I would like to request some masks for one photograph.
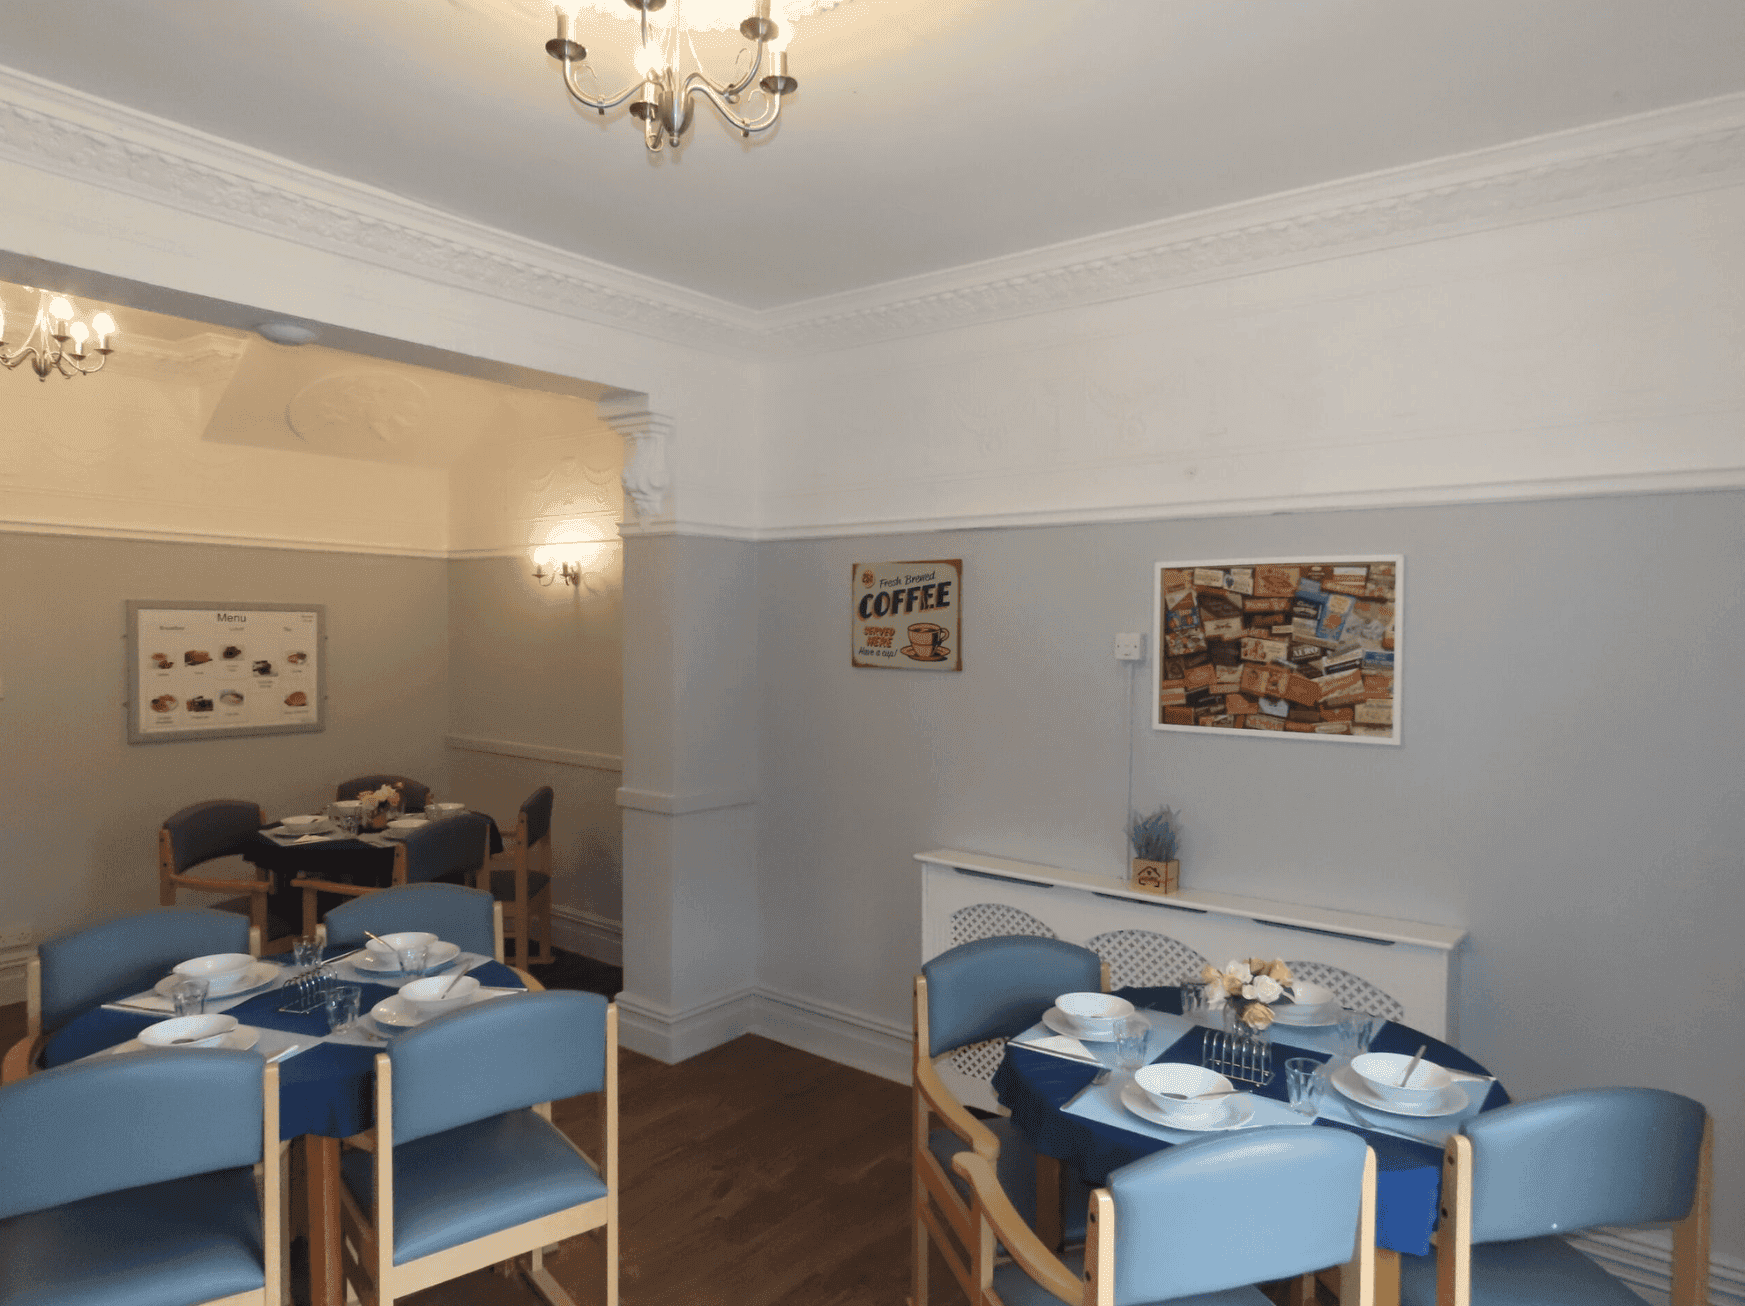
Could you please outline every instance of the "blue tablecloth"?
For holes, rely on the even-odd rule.
[[[1093,1078],[1099,1068],[1009,1044],[992,1084],[1001,1103],[1011,1111],[1014,1124],[1040,1153],[1061,1159],[1093,1187],[1103,1185],[1111,1171],[1170,1145],[1156,1138],[1065,1113],[1061,1108]],[[1323,1119],[1315,1125],[1357,1131],[1375,1151],[1378,1165],[1377,1246],[1415,1255],[1427,1255],[1436,1220],[1440,1181],[1441,1151],[1426,1144]],[[1483,1075],[1489,1072],[1457,1049],[1402,1025],[1388,1022],[1370,1044],[1373,1051],[1415,1053],[1420,1044],[1428,1044],[1427,1058],[1448,1068]],[[1181,1014],[1179,988],[1141,987],[1116,990],[1139,1008]],[[1153,1060],[1199,1063],[1203,1028],[1191,1031]],[[1274,1065],[1291,1056],[1308,1056],[1326,1062],[1326,1054],[1289,1046],[1285,1027],[1273,1027]],[[1284,1101],[1288,1096],[1282,1073],[1254,1093]],[[1491,1110],[1510,1101],[1500,1083],[1493,1083],[1481,1110]]]
[[[344,1139],[373,1125],[373,1059],[378,1048],[323,1042],[280,1063],[280,1136],[287,1140],[307,1133]],[[42,1057],[46,1067],[61,1066],[131,1039],[164,1016],[109,1009],[99,1006],[78,1016],[51,1036]],[[291,1000],[286,990],[276,989],[251,998],[226,1012],[242,1024],[299,1034],[326,1035],[327,1024],[324,1010],[298,1016],[278,1010]],[[469,972],[485,986],[521,988],[523,983],[510,968],[493,960]],[[365,1012],[396,990],[387,986],[364,983],[360,1009]],[[138,990],[134,985],[125,992],[107,995],[104,1001],[114,1001]]]

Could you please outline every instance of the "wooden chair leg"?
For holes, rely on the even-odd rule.
[[[302,913],[303,925],[302,932],[304,936],[312,936],[316,933],[317,919],[317,895],[315,889],[305,888],[303,892],[303,902]]]
[[[535,1250],[530,1255],[530,1262],[527,1273],[528,1281],[537,1293],[553,1306],[575,1306],[574,1301],[543,1266],[543,1254],[541,1250]]]

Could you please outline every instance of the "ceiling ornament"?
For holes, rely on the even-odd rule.
[[[424,387],[407,377],[385,372],[355,372],[323,376],[308,384],[287,402],[285,417],[292,431],[308,444],[325,452],[343,453],[366,459],[378,458],[392,451],[404,452],[410,440],[432,421],[431,400]]]
[[[9,353],[6,348],[4,307],[0,304],[0,365],[12,371],[28,360],[39,379],[45,381],[55,371],[68,378],[100,371],[113,349],[111,342],[118,328],[108,311],[98,311],[88,324],[76,317],[76,309],[67,297],[45,290],[39,292],[39,302],[32,326],[17,349]],[[93,352],[97,360],[90,366],[85,365]]]
[[[799,83],[788,73],[788,45],[799,20],[845,0],[566,0],[556,6],[558,35],[544,46],[550,55],[562,61],[564,86],[575,101],[602,114],[629,101],[629,113],[642,123],[647,150],[678,149],[692,122],[695,99],[702,98],[746,138],[764,133],[777,125],[785,96],[796,90]],[[613,25],[627,19],[635,24],[633,62],[636,79],[614,94],[584,90],[583,75],[593,76],[586,47],[574,39],[576,23],[585,17],[591,31],[610,41]],[[705,58],[698,51],[698,35],[703,34],[710,61],[718,57],[720,43],[706,34],[736,32],[750,45],[738,47],[729,73],[717,79],[704,70]],[[754,116],[739,109],[742,98],[755,88],[763,92],[761,110]]]

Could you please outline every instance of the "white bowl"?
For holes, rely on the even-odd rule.
[[[247,954],[230,953],[205,955],[181,962],[173,968],[173,973],[181,977],[207,980],[210,994],[220,993],[234,987],[242,981],[254,963],[254,958]]]
[[[388,823],[387,828],[400,831],[410,831],[418,829],[430,824],[429,819],[421,816],[409,816],[392,819]]]
[[[1411,1056],[1399,1053],[1370,1053],[1362,1053],[1352,1059],[1351,1067],[1375,1095],[1383,1100],[1407,1106],[1429,1106],[1435,1104],[1452,1081],[1452,1077],[1447,1070],[1427,1060],[1420,1062],[1408,1085],[1402,1086],[1399,1081],[1412,1060]]]
[[[228,1015],[204,1014],[169,1019],[149,1026],[139,1032],[137,1040],[150,1047],[216,1047],[224,1038],[238,1027],[237,1018]],[[196,1040],[183,1043],[183,1039]]]
[[[1134,1007],[1129,1001],[1104,993],[1081,992],[1060,995],[1056,1000],[1056,1008],[1085,1029],[1094,1032],[1105,1032],[1111,1029],[1115,1021],[1133,1013]]]
[[[1215,1118],[1229,1106],[1229,1097],[1222,1096],[1196,1101],[1165,1097],[1164,1093],[1179,1093],[1191,1096],[1216,1090],[1229,1090],[1235,1086],[1224,1076],[1205,1068],[1182,1063],[1156,1063],[1142,1068],[1135,1073],[1135,1081],[1163,1114],[1187,1123],[1199,1123]]]
[[[280,821],[281,825],[292,828],[300,828],[312,826],[323,821],[324,817],[316,815],[292,815],[282,817]]]
[[[1309,982],[1298,981],[1291,986],[1294,1005],[1306,1008],[1312,1008],[1325,1006],[1335,1001],[1336,996],[1333,991],[1321,985]]]
[[[431,977],[412,981],[402,986],[399,991],[400,997],[414,1006],[422,1015],[429,1017],[457,1008],[472,1000],[480,988],[479,980],[469,975],[464,975],[454,980],[451,988],[449,977]],[[446,988],[446,997],[437,998]]]
[[[399,949],[420,944],[430,947],[440,941],[436,934],[425,932],[398,932],[378,936],[379,939],[369,939],[365,945],[371,953],[384,959],[396,957]]]
[[[457,815],[467,810],[466,804],[455,802],[442,802],[427,805],[426,812],[439,819]]]

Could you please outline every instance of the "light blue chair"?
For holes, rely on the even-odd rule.
[[[503,931],[500,905],[486,892],[452,884],[426,883],[390,887],[343,903],[328,912],[324,922],[327,944],[338,947],[362,947],[369,933],[380,935],[401,931],[427,931],[468,951],[503,961]]]
[[[571,1303],[542,1264],[541,1249],[580,1233],[603,1228],[606,1242],[606,1306],[618,1306],[617,1009],[597,994],[555,991],[499,998],[460,1009],[396,1037],[376,1062],[376,1152],[350,1151],[341,1160],[341,1216],[347,1240],[360,1254],[344,1258],[344,1272],[363,1300],[389,1306],[398,1298],[489,1265],[530,1254],[529,1281],[555,1306]],[[550,1101],[592,1093],[604,1093],[604,1165],[594,1163],[550,1123]]]
[[[1576,1091],[1483,1113],[1469,1121],[1445,1148],[1437,1246],[1434,1257],[1401,1256],[1401,1306],[1640,1306],[1641,1298],[1563,1240],[1563,1236],[1597,1227],[1673,1223],[1672,1306],[1703,1306],[1707,1302],[1709,1205],[1712,1129],[1703,1105],[1668,1091],[1643,1088],[1607,1088]]]
[[[280,1306],[282,1296],[280,1231],[280,1156],[277,1069],[252,1052],[165,1049],[90,1060],[43,1072],[0,1089],[0,1153],[6,1157],[0,1191],[0,1303],[16,1306]],[[259,1196],[253,1167],[263,1167]]]
[[[1255,1283],[1296,1279],[1305,1293],[1313,1294],[1311,1275],[1330,1266],[1341,1266],[1341,1301],[1347,1306],[1370,1306],[1374,1299],[1376,1158],[1360,1136],[1341,1129],[1282,1126],[1213,1137],[1169,1148],[1122,1167],[1091,1195],[1089,1231],[1083,1252],[1057,1259],[1025,1226],[985,1157],[966,1152],[953,1159],[956,1170],[971,1184],[978,1232],[974,1290],[969,1295],[974,1306],[1053,1306],[1053,1302],[1121,1306],[1168,1302],[1173,1306],[1271,1306]],[[996,1241],[1010,1252],[1010,1260],[997,1264],[992,1253]]]
[[[11,1083],[31,1073],[45,1040],[70,1019],[96,1004],[147,989],[178,963],[193,957],[218,953],[259,953],[259,938],[245,917],[213,909],[165,907],[59,935],[41,943],[27,965],[27,1034],[7,1052],[0,1082]]]
[[[927,961],[915,981],[912,1080],[914,1086],[913,1191],[914,1306],[927,1306],[930,1245],[935,1243],[966,1294],[973,1296],[972,1263],[976,1236],[967,1184],[951,1171],[952,1157],[967,1150],[989,1159],[1026,1224],[1033,1224],[1050,1245],[1082,1233],[1086,1191],[1072,1179],[1064,1204],[1070,1218],[1062,1229],[1060,1166],[1051,1158],[1039,1166],[1036,1154],[1007,1119],[978,1120],[942,1081],[934,1061],[965,1046],[1016,1035],[1035,1024],[1061,993],[1105,990],[1107,969],[1095,952],[1063,940],[1031,936],[1001,936],[964,943]]]

